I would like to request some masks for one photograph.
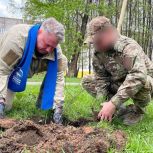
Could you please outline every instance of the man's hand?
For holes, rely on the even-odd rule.
[[[99,111],[98,118],[101,120],[107,120],[111,122],[112,121],[112,117],[115,112],[116,108],[114,104],[110,101],[108,102],[103,103],[103,106],[100,112]]]

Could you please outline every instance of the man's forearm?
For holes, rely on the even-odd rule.
[[[64,78],[64,72],[62,71],[60,72],[58,72],[56,84],[56,89],[54,98],[55,104],[54,103],[54,108],[57,107],[63,106],[63,102],[65,97],[64,96],[64,83],[65,85]]]

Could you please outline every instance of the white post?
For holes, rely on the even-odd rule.
[[[119,32],[120,33],[121,32],[121,28],[123,23],[124,17],[125,14],[128,1],[129,0],[123,0],[122,7],[119,20],[118,24],[117,29]]]

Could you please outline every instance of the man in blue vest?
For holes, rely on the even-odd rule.
[[[47,70],[45,77],[41,86],[40,92],[37,101],[37,106],[42,109],[46,110],[50,109],[54,109],[54,113],[53,117],[55,123],[62,123],[62,113],[64,98],[64,72],[67,67],[67,59],[63,54],[61,48],[59,44],[64,41],[64,26],[55,19],[54,18],[50,18],[46,20],[40,25],[34,25],[20,24],[14,26],[10,29],[1,37],[0,42],[0,103],[0,118],[4,118],[4,113],[5,109],[11,110],[12,105],[12,101],[14,96],[16,92],[24,91],[26,85],[27,77],[32,77],[35,73],[39,73]]]

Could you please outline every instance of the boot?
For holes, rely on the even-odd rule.
[[[122,116],[123,120],[123,124],[126,125],[130,125],[128,126],[133,125],[139,122],[143,119],[144,114],[144,110],[138,106],[134,105],[129,105],[128,107],[127,105],[127,110],[125,114],[123,115]]]

